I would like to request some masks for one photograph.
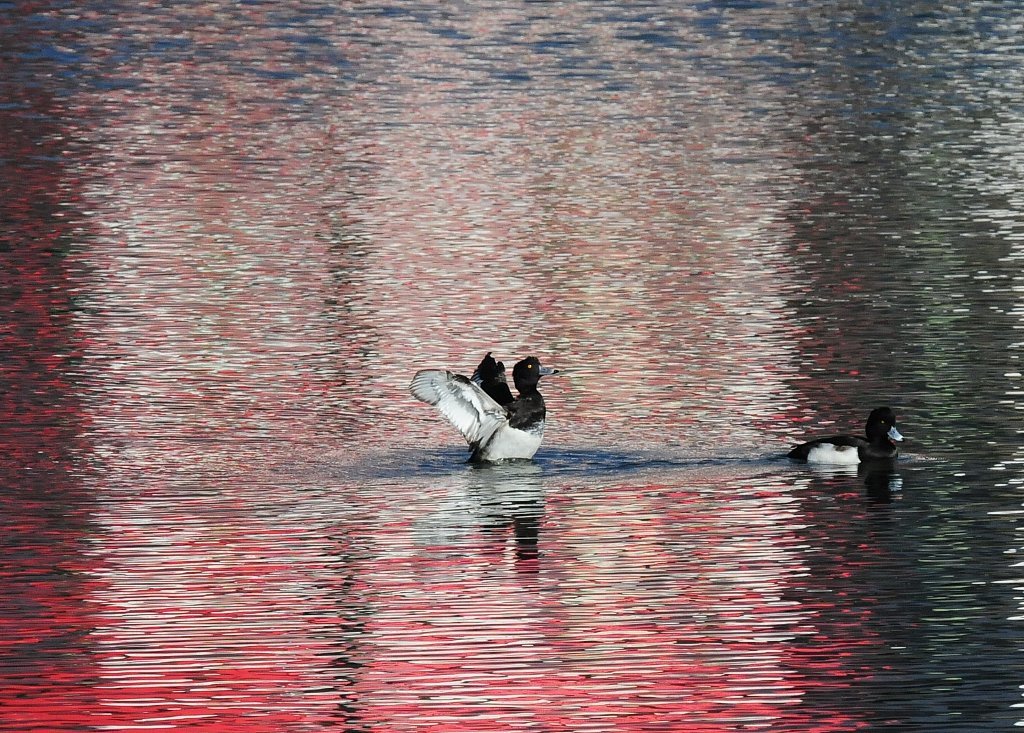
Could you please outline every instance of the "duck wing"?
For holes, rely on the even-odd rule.
[[[473,448],[486,442],[497,429],[508,422],[507,410],[485,393],[483,389],[464,376],[445,370],[420,370],[415,374],[409,388],[414,397],[437,408],[449,423],[455,427]]]
[[[491,352],[487,352],[473,373],[470,379],[473,383],[481,387],[485,393],[500,405],[506,406],[512,403],[514,399],[507,384],[505,369],[503,362],[499,362],[494,359]]]

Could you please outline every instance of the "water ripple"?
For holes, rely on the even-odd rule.
[[[1021,83],[1020,22],[1006,3],[943,3],[927,8],[809,2],[487,4],[456,9],[419,0],[402,5],[226,4],[119,8],[9,5],[1,27],[0,186],[6,210],[0,238],[0,507],[4,520],[0,574],[0,731],[171,730],[309,731],[995,730],[1019,723],[1021,406]],[[549,424],[534,463],[470,467],[460,436],[407,393],[415,369],[438,366],[468,373],[488,349],[508,361],[532,352],[565,372],[544,385]],[[860,429],[867,409],[885,402],[898,408],[907,455],[886,469],[801,467],[781,458],[796,440]]]

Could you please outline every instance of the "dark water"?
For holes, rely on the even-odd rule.
[[[1024,307],[1024,59],[1021,3],[715,2],[689,3],[185,3],[148,6],[11,1],[0,11],[0,513],[0,731],[698,731],[1004,731],[1024,722],[1021,540]],[[547,380],[548,435],[532,465],[468,467],[458,435],[406,392],[415,369],[442,366],[468,372],[487,349],[508,360],[533,352],[567,374]],[[856,430],[879,403],[898,409],[907,453],[891,473],[813,470],[777,459],[799,436]]]

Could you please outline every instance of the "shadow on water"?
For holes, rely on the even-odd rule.
[[[723,471],[734,470],[741,473],[768,469],[782,459],[781,455],[742,456],[738,455],[701,456],[675,455],[670,452],[636,451],[590,448],[558,448],[545,449],[530,461],[511,461],[494,464],[475,464],[468,462],[464,450],[447,448],[435,450],[392,451],[376,454],[351,464],[324,466],[327,470],[350,476],[354,474],[371,479],[411,479],[456,475],[466,472],[491,472],[494,476],[511,475],[525,471],[538,472],[549,480],[580,478],[595,480],[661,471]]]

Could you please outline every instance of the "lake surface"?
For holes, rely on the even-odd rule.
[[[658,731],[994,731],[1024,725],[1024,505],[1024,4],[741,1],[684,3],[190,3],[111,6],[93,2],[5,3],[0,18],[0,548],[0,731],[180,730],[209,732]],[[407,392],[414,371],[437,366],[468,374],[487,350],[509,362],[531,353],[566,372],[542,382],[549,413],[545,442],[533,463],[474,468],[456,431]],[[860,431],[869,409],[887,403],[899,412],[905,454],[892,471],[817,470],[779,459],[801,437]]]

